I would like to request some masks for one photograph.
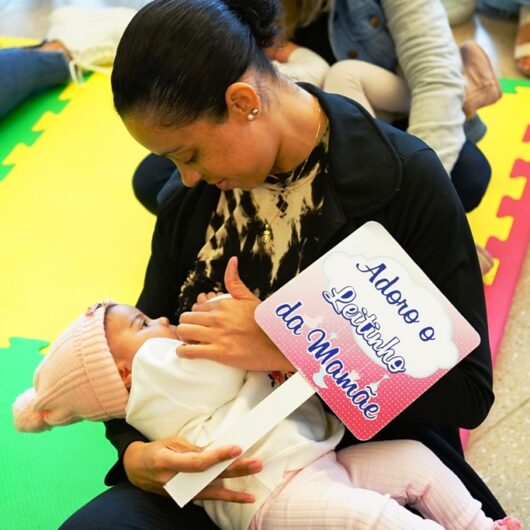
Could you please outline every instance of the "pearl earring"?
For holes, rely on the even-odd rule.
[[[255,120],[259,112],[259,109],[257,108],[253,108],[247,116],[248,121],[252,121]]]

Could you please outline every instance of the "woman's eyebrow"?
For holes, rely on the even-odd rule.
[[[157,153],[156,152],[157,156],[163,157],[166,156],[170,154],[175,154],[181,151],[188,149],[187,147],[182,146],[171,149],[161,153]]]

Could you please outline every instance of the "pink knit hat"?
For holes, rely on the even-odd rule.
[[[83,419],[100,421],[125,417],[125,409],[129,396],[109,348],[104,327],[105,311],[114,302],[106,302],[93,305],[60,335],[35,371],[33,386],[18,397],[13,405],[14,422],[16,430],[30,432],[44,431],[58,425],[66,425]]]

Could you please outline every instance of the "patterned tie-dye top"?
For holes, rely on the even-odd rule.
[[[322,182],[328,171],[328,151],[329,129],[306,160],[290,173],[269,176],[262,185],[250,191],[236,189],[222,192],[216,209],[212,216],[206,233],[205,242],[181,289],[178,312],[189,310],[200,292],[225,292],[223,278],[227,262],[232,255],[238,256],[240,277],[257,297],[263,300],[270,295],[314,261],[317,242],[318,225],[323,202],[323,189]],[[266,230],[270,230],[270,238],[264,237]]]

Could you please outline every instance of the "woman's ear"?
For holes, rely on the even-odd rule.
[[[239,117],[245,120],[252,121],[258,117],[261,110],[261,104],[260,99],[253,86],[244,82],[237,82],[230,85],[226,91],[225,97],[229,115],[231,114]]]

